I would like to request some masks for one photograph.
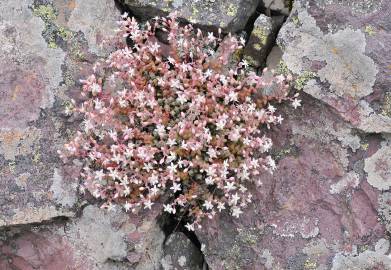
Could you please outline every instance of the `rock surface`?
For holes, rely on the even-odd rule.
[[[265,15],[261,14],[254,23],[254,26],[243,52],[245,61],[246,59],[252,68],[257,69],[264,65],[268,54],[272,47],[276,37],[277,32],[280,27],[282,23],[284,18],[282,16],[270,18]]]
[[[304,91],[309,94],[334,108],[336,112],[355,127],[366,132],[373,132],[378,133],[391,131],[391,116],[389,112],[389,97],[388,90],[391,80],[390,72],[391,56],[388,52],[391,48],[391,26],[388,15],[391,9],[391,1],[380,1],[302,1],[295,1],[293,10],[288,21],[280,31],[279,42],[284,52],[283,59],[289,70],[308,81]]]
[[[200,0],[196,1],[174,0],[167,1],[155,0],[120,0],[134,15],[144,20],[152,18],[156,16],[164,16],[174,11],[177,11],[179,17],[189,22],[208,29],[214,29],[221,28],[226,32],[237,32],[244,29],[250,17],[255,11],[258,4],[258,0],[232,0],[228,1],[222,0]]]
[[[302,113],[293,112],[289,107],[284,112],[285,121],[282,132],[276,129],[275,141],[277,150],[274,154],[279,160],[279,170],[272,176],[264,175],[260,178],[262,185],[255,188],[255,202],[239,220],[225,214],[213,221],[208,221],[201,230],[196,232],[200,242],[206,245],[205,257],[209,265],[213,269],[331,269],[333,258],[339,254],[354,254],[354,250],[366,247],[374,251],[375,244],[386,235],[384,226],[379,222],[377,210],[380,192],[365,181],[362,159],[379,149],[379,138],[365,138],[360,136],[358,144],[364,146],[357,149],[357,139],[352,129],[324,105],[317,104],[310,96],[304,96]],[[375,258],[383,258],[375,251]]]
[[[215,219],[206,221],[196,235],[205,248],[203,253],[181,232],[166,237],[159,225],[160,208],[134,216],[117,209],[110,212],[102,210],[87,196],[80,196],[77,191],[78,163],[65,167],[60,161],[56,152],[75,130],[81,120],[63,113],[70,99],[80,99],[80,79],[90,73],[95,59],[108,53],[100,47],[104,37],[115,27],[116,16],[120,14],[112,0],[22,0],[17,2],[6,0],[0,2],[0,257],[0,270],[55,270],[115,270],[134,269],[138,270],[165,269],[201,269],[203,255],[211,270],[242,269],[246,270],[279,269],[391,269],[389,236],[391,232],[390,151],[391,112],[390,77],[390,19],[391,3],[387,1],[296,0],[291,15],[280,31],[278,42],[282,50],[272,48],[267,61],[268,66],[283,71],[289,70],[299,77],[295,86],[302,90],[303,108],[293,111],[289,104],[282,107],[283,125],[270,131],[275,143],[273,155],[278,161],[278,171],[273,175],[261,175],[262,186],[253,186],[255,201],[238,220],[224,212]],[[181,18],[209,29],[221,27],[226,31],[241,32],[260,1],[253,0],[145,1],[122,0],[133,13],[143,19],[177,10]],[[280,1],[274,1],[269,8],[278,12]]]
[[[290,1],[288,0],[264,0],[262,1],[263,7],[267,10],[271,10],[269,11],[277,12],[284,15],[289,15],[289,9]]]
[[[162,259],[161,263],[163,270],[185,269],[198,270],[202,270],[203,264],[203,258],[202,254],[199,249],[195,246],[187,236],[181,232],[173,232],[167,239],[164,245],[164,255]]]

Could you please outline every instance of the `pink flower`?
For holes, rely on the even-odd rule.
[[[290,100],[294,109],[302,105],[297,95],[289,98],[287,80],[281,74],[267,79],[245,69],[250,65],[244,60],[228,71],[224,71],[232,54],[247,42],[241,37],[239,41],[231,34],[222,39],[220,30],[217,37],[212,33],[203,34],[200,30],[195,31],[191,25],[179,26],[174,13],[167,18],[155,18],[152,22],[141,25],[133,18],[128,18],[125,13],[118,22],[119,28],[112,42],[116,49],[106,58],[94,65],[94,74],[81,81],[84,100],[78,107],[73,103],[72,113],[79,113],[84,119],[82,127],[71,142],[66,144],[60,154],[62,158],[81,159],[84,167],[80,175],[82,186],[94,196],[104,201],[103,207],[111,209],[120,204],[126,211],[138,212],[141,208],[148,210],[161,204],[154,202],[164,198],[163,211],[175,215],[177,210],[184,207],[188,217],[187,230],[194,230],[205,217],[211,218],[228,207],[233,217],[239,217],[251,199],[251,189],[246,188],[247,183],[263,171],[272,172],[278,168],[273,158],[267,155],[273,145],[271,139],[261,133],[261,127],[269,127],[282,123],[283,117],[276,114],[280,101]],[[169,44],[159,43],[156,31],[167,32]],[[260,95],[263,89],[272,85],[275,90],[268,97]],[[132,38],[132,48],[127,44],[125,38]]]

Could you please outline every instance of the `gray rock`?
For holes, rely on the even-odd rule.
[[[257,0],[233,0],[229,1],[221,0],[202,0],[194,1],[172,0],[168,1],[154,0],[121,0],[136,16],[144,20],[152,18],[156,16],[164,16],[174,11],[177,11],[179,17],[191,23],[210,29],[222,28],[226,32],[237,32],[244,29],[247,22],[251,15],[255,12],[258,2]]]
[[[59,216],[74,216],[73,208],[76,202],[76,182],[74,178],[68,179],[70,175],[59,160],[56,152],[63,143],[59,130],[62,125],[55,102],[60,91],[60,84],[63,80],[62,73],[62,68],[65,58],[65,52],[59,48],[50,47],[41,34],[46,28],[42,18],[37,17],[31,8],[33,0],[22,0],[15,6],[15,1],[1,1],[0,6],[0,78],[0,146],[0,226],[24,224],[44,221]]]
[[[165,270],[181,269],[194,270],[202,270],[203,262],[203,256],[202,254],[186,235],[180,232],[175,232],[168,237],[164,245],[164,256],[161,262],[162,268]]]
[[[284,15],[289,15],[289,0],[263,0],[263,5],[266,10],[270,10],[273,11],[278,12]]]
[[[267,57],[266,61],[266,65],[268,69],[273,70],[271,69],[275,70],[277,69],[280,62],[282,58],[283,53],[281,49],[276,45],[274,46],[273,46],[270,52]]]
[[[283,21],[283,17],[275,17],[271,18],[262,14],[255,20],[254,27],[249,37],[249,39],[244,49],[243,55],[245,60],[254,68],[258,68],[265,65],[265,61],[274,43],[276,36],[276,34]]]
[[[294,7],[288,21],[280,31],[278,41],[284,52],[283,59],[288,69],[298,76],[300,81],[308,84],[304,87],[300,87],[307,93],[327,104],[346,120],[356,127],[366,132],[373,132],[378,133],[391,131],[390,99],[387,98],[388,86],[391,82],[391,76],[389,76],[389,66],[391,62],[390,47],[391,36],[388,34],[391,28],[388,15],[391,9],[391,1],[339,1],[335,0],[325,1],[300,1],[294,1]]]
[[[370,185],[380,190],[388,190],[391,186],[391,148],[389,140],[382,143],[381,148],[375,153],[371,156],[365,160],[365,165],[364,169],[368,176],[367,180]]]

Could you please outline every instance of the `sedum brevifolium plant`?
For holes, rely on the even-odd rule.
[[[228,71],[227,64],[233,53],[244,46],[244,40],[229,35],[222,39],[220,30],[217,37],[212,33],[206,34],[190,25],[180,26],[174,13],[167,18],[156,18],[142,26],[134,19],[124,14],[118,23],[119,27],[114,38],[116,49],[105,59],[96,63],[93,74],[83,81],[82,94],[86,100],[72,111],[85,117],[81,128],[60,154],[63,159],[80,159],[83,163],[80,191],[89,192],[95,197],[103,200],[103,208],[111,209],[117,205],[135,213],[143,209],[151,209],[158,198],[165,194],[164,212],[186,215],[188,221],[186,225],[188,230],[194,230],[204,217],[210,218],[225,209],[237,219],[252,200],[252,195],[246,186],[257,175],[265,172],[272,173],[276,168],[275,162],[268,153],[272,146],[272,141],[261,131],[263,127],[281,124],[282,117],[276,115],[276,109],[270,102],[292,101],[294,107],[301,106],[297,96],[288,96],[290,79],[280,75],[266,79],[247,70],[247,63],[243,61]],[[168,44],[158,42],[156,31],[166,34]],[[272,95],[262,95],[263,90],[273,86]],[[219,45],[220,53],[214,53]]]

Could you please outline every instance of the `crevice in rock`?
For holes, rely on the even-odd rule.
[[[202,251],[201,250],[201,243],[198,238],[194,231],[188,231],[185,227],[185,220],[176,216],[170,214],[164,213],[162,215],[158,217],[158,223],[165,235],[165,241],[164,239],[163,245],[164,245],[171,234],[175,233],[176,232],[182,232],[194,245],[200,251],[203,256],[203,270],[207,270],[210,268],[209,267],[205,259],[205,257]]]
[[[11,235],[26,231],[30,231],[35,228],[44,226],[57,225],[65,225],[71,219],[70,217],[62,216],[58,216],[53,218],[39,222],[29,223],[20,224],[8,225],[0,227],[0,238],[4,235],[11,234]]]
[[[125,13],[125,12],[129,14],[130,17],[134,17],[137,18],[131,10],[119,0],[114,0],[115,5],[118,10],[119,10],[121,14]]]

